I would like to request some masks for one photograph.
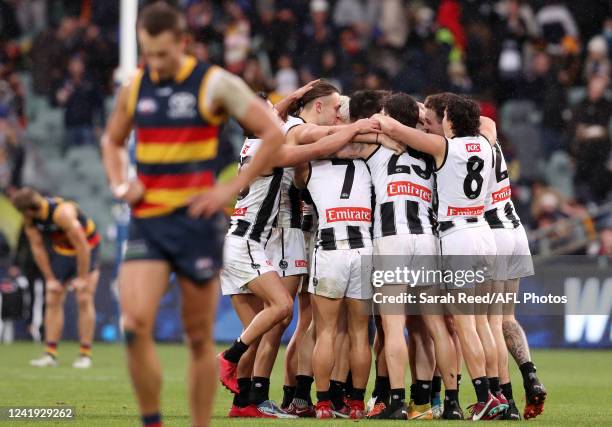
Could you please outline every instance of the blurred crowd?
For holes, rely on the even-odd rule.
[[[610,122],[612,111],[610,80],[612,49],[612,7],[609,1],[499,0],[174,0],[185,11],[192,39],[191,50],[197,58],[219,64],[242,76],[253,89],[270,92],[273,99],[282,97],[313,78],[325,77],[348,94],[360,88],[400,90],[421,98],[434,92],[451,91],[470,95],[479,100],[483,114],[496,119],[514,183],[517,206],[526,225],[532,229],[544,228],[562,219],[573,218],[582,225],[589,219],[591,228],[602,238],[588,251],[612,253],[612,225],[608,215],[592,213],[610,201],[612,175]],[[51,105],[63,108],[65,132],[64,151],[81,144],[95,144],[104,119],[104,99],[113,94],[113,73],[118,63],[119,1],[93,0],[0,0],[0,187],[17,184],[23,154],[19,149],[27,124],[24,91],[17,72],[30,72],[33,92],[48,99]],[[560,241],[574,239],[573,230],[551,230]]]

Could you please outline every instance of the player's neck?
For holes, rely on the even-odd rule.
[[[318,124],[316,119],[316,115],[313,110],[305,110],[300,113],[299,117],[303,119],[306,123]]]

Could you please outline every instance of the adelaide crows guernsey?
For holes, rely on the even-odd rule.
[[[133,209],[133,215],[137,217],[150,217],[166,215],[187,205],[191,197],[208,189],[215,184],[215,159],[217,155],[219,126],[222,118],[214,115],[207,111],[205,96],[209,77],[220,68],[199,62],[193,57],[187,57],[183,66],[174,79],[160,80],[155,73],[146,68],[137,74],[133,83],[128,101],[128,113],[134,115],[136,142],[135,152],[137,177],[143,183],[145,190],[143,198]]]

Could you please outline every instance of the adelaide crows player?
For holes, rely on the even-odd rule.
[[[102,141],[104,163],[114,196],[129,203],[132,211],[127,249],[119,277],[122,318],[127,343],[128,367],[145,425],[161,425],[160,410],[161,369],[156,355],[152,333],[156,312],[172,271],[176,271],[182,294],[182,315],[190,352],[189,391],[192,425],[209,425],[216,378],[212,331],[218,296],[218,274],[221,264],[224,227],[223,217],[217,213],[239,191],[265,170],[284,139],[279,125],[263,102],[256,97],[243,81],[220,68],[200,62],[185,53],[187,42],[184,17],[177,10],[163,2],[156,2],[141,10],[138,26],[138,38],[146,66],[136,74],[131,83],[122,89]],[[215,159],[217,154],[219,126],[227,116],[234,116],[249,132],[261,136],[262,144],[246,170],[226,185],[215,185]],[[136,179],[128,181],[126,139],[133,128],[136,132]]]

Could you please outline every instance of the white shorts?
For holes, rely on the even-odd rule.
[[[436,236],[429,234],[404,234],[379,237],[373,240],[373,271],[380,272],[394,271],[398,268],[402,269],[406,267],[417,270],[422,268],[426,270],[433,270],[438,268],[439,242]]]
[[[306,258],[308,262],[307,274],[310,275],[312,267],[312,258],[315,246],[317,232],[303,232],[304,236],[305,246],[305,250]]]
[[[271,260],[261,244],[254,241],[230,235],[225,237],[224,246],[224,263],[220,275],[222,295],[232,295],[250,293],[246,285],[263,274],[275,271]]]
[[[371,275],[372,269],[372,259],[373,247],[368,247],[356,249],[323,250],[317,246],[313,254],[312,267],[308,291],[309,293],[334,299],[349,298],[364,300],[370,299],[372,295]]]
[[[306,253],[304,235],[301,229],[291,228],[274,228],[265,247],[265,251],[271,258],[273,265],[280,277],[284,277],[307,274],[308,270],[308,260]]]
[[[534,274],[534,269],[526,233],[522,225],[514,229],[491,229],[496,243],[497,251],[496,271],[494,275],[494,280],[507,280],[531,276]]]
[[[460,229],[440,237],[440,253],[443,257],[442,262],[445,268],[467,269],[474,270],[481,270],[488,281],[492,278],[495,267],[495,261],[497,250],[495,243],[495,239],[489,226],[485,222],[482,226]]]

